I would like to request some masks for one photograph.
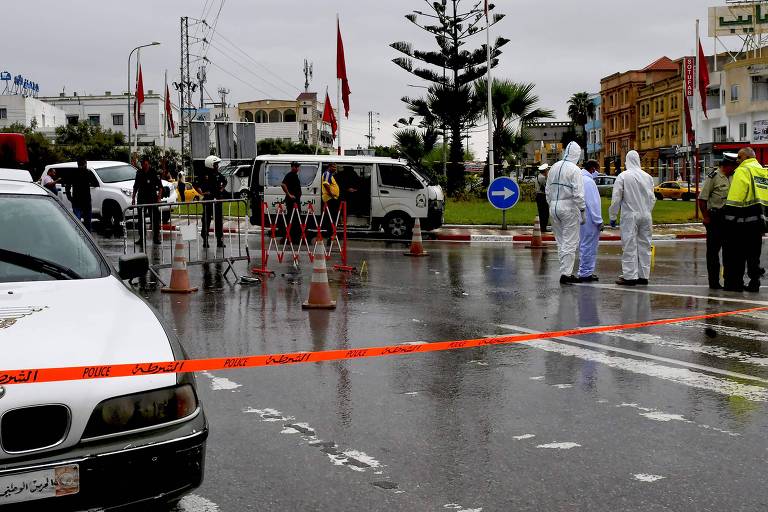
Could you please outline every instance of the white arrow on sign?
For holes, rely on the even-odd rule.
[[[503,196],[503,199],[506,200],[515,194],[514,191],[513,191],[508,188],[504,187],[502,191],[492,191],[491,194],[493,196]]]

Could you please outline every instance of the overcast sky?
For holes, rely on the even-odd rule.
[[[323,93],[327,86],[335,105],[335,14],[340,13],[351,92],[351,119],[343,125],[343,147],[366,146],[368,110],[381,113],[376,144],[391,144],[394,121],[407,114],[400,96],[424,92],[407,84],[426,85],[390,62],[398,54],[388,46],[393,41],[412,41],[420,50],[433,48],[427,35],[402,17],[411,10],[428,8],[421,0],[224,0],[216,30],[249,56],[245,56],[216,34],[207,55],[213,64],[209,66],[207,89],[215,100],[219,86],[230,88],[229,103],[270,98],[294,98],[303,87],[302,63],[305,57],[315,64],[311,89]],[[614,72],[643,67],[664,54],[673,59],[692,52],[695,40],[695,18],[702,19],[702,34],[706,34],[707,7],[724,3],[710,0],[586,0],[578,3],[571,0],[496,0],[496,11],[508,15],[492,32],[510,39],[495,71],[497,77],[534,82],[543,107],[554,109],[560,119],[565,119],[567,98],[575,91],[598,91],[600,79]],[[5,18],[0,69],[23,75],[41,84],[41,96],[75,92],[96,94],[127,89],[127,55],[134,46],[155,40],[163,45],[142,51],[145,89],[161,90],[163,71],[167,68],[170,82],[179,78],[179,17],[201,18],[205,4],[214,6],[206,17],[212,24],[222,0],[135,0],[128,2],[85,0],[26,0]],[[480,132],[473,137],[473,148],[478,155],[486,151],[487,138]],[[712,40],[702,37],[706,53],[712,53]],[[479,46],[485,41],[483,34],[471,42]]]

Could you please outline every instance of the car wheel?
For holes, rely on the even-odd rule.
[[[655,192],[655,196],[657,200],[662,200],[664,199],[662,194],[661,194],[657,192],[656,194]]]
[[[687,201],[689,201],[694,198],[693,197],[694,195],[690,193],[686,193],[682,195],[682,200]]]
[[[403,239],[407,238],[410,232],[412,223],[410,217],[403,213],[397,212],[388,216],[384,223],[384,229],[387,235],[393,238]]]
[[[102,209],[103,212],[102,219],[105,229],[111,230],[114,235],[118,236],[123,234],[123,227],[121,224],[123,217],[122,212],[117,204],[110,202],[104,205]]]

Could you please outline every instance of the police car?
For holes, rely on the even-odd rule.
[[[106,510],[132,504],[144,509],[151,505],[169,506],[202,482],[208,428],[192,374],[166,374],[92,380],[95,375],[85,375],[83,380],[52,382],[7,384],[0,372],[0,510]],[[145,255],[122,257],[116,272],[78,221],[51,195],[32,181],[27,171],[0,169],[0,370],[134,363],[183,359],[187,356],[173,333],[123,281],[144,275],[149,266]]]

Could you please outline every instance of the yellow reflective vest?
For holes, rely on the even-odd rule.
[[[326,203],[332,199],[339,199],[339,188],[337,183],[333,175],[330,171],[327,171],[322,174],[322,201]]]
[[[746,209],[755,210],[758,205],[768,206],[768,170],[764,169],[758,161],[753,157],[742,162],[736,170],[734,174],[727,198],[726,204],[733,213],[738,213],[738,209]]]

